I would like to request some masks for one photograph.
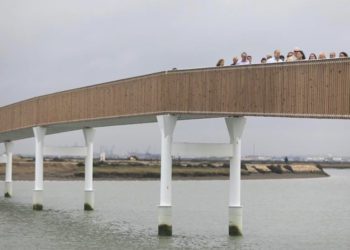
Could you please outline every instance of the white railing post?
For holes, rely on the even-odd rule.
[[[35,140],[35,184],[33,192],[33,210],[42,210],[43,208],[43,158],[44,140],[46,132],[46,128],[42,127],[34,127],[33,129]]]
[[[229,189],[229,235],[233,236],[237,236],[242,235],[242,218],[241,193],[241,139],[246,121],[245,117],[230,117],[225,119],[229,134],[230,138],[230,141],[233,146],[233,157],[230,158],[230,166]]]
[[[158,235],[163,236],[172,236],[171,210],[172,204],[171,193],[172,195],[172,187],[171,183],[172,179],[172,159],[171,154],[173,135],[177,119],[175,116],[169,115],[161,115],[156,117],[157,119],[161,133],[161,162],[160,185],[160,201],[158,217]]]
[[[5,181],[5,185],[4,196],[8,198],[9,198],[13,195],[12,184],[12,166],[13,146],[13,142],[9,141],[7,142],[5,142],[6,158],[6,166]]]
[[[87,154],[85,158],[85,193],[84,210],[93,210],[94,208],[94,200],[93,179],[93,141],[95,133],[95,130],[92,128],[86,128],[83,130],[86,146],[86,148]]]

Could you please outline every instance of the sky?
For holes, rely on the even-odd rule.
[[[285,54],[297,46],[302,48],[306,54],[323,52],[342,51],[350,52],[350,36],[348,29],[350,22],[350,2],[346,0],[320,1],[312,0],[247,0],[243,1],[181,0],[172,1],[156,0],[98,0],[62,0],[58,1],[38,0],[0,0],[0,106],[37,96],[64,90],[176,68],[181,69],[214,66],[219,58],[224,58],[227,64],[231,63],[232,57],[237,56],[244,50],[253,56],[253,62],[258,63],[262,57],[278,48]],[[350,120],[330,120],[248,117],[242,145],[242,154],[279,155],[331,155],[350,156]],[[157,123],[97,128],[95,140],[95,152],[108,150],[119,156],[135,152],[160,153],[160,133]],[[174,141],[199,142],[229,142],[224,119],[205,119],[199,120],[178,122],[174,135]],[[62,146],[83,145],[84,141],[81,130],[45,137],[48,145]],[[31,154],[34,152],[34,139],[16,141],[15,153]],[[4,146],[0,145],[0,153]]]

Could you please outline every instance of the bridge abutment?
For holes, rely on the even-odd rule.
[[[161,162],[160,185],[160,204],[158,210],[158,236],[172,236],[172,220],[171,216],[172,204],[172,165],[172,159],[171,152],[173,137],[173,131],[174,131],[177,119],[175,116],[169,115],[161,115],[156,117],[157,119],[161,133]]]
[[[229,188],[229,236],[242,236],[242,218],[241,193],[241,139],[245,125],[246,121],[245,117],[230,117],[225,119],[229,134],[230,138],[230,142],[233,146],[233,155],[230,159],[230,165]]]

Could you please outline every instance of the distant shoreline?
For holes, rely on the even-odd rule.
[[[242,162],[241,171],[242,180],[282,179],[307,178],[313,178],[328,177],[327,173],[323,171],[323,168],[350,168],[350,164],[338,164],[288,163]],[[94,180],[159,180],[160,176],[160,162],[157,160],[151,161],[134,159],[130,160],[123,159],[121,160],[112,160],[104,162],[94,161]],[[229,180],[229,169],[227,161],[190,161],[188,160],[178,161],[173,160],[173,180]],[[84,180],[84,165],[82,160],[70,159],[49,159],[44,162],[44,180],[65,180],[69,181],[76,180]],[[19,158],[13,160],[13,180],[34,181],[34,163],[33,159],[27,158]],[[5,165],[0,163],[0,178],[4,178]]]

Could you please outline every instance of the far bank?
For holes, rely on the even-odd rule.
[[[323,167],[332,167],[332,164],[325,165],[312,163],[302,163],[262,162],[242,162],[241,169],[241,173],[242,179],[278,179],[328,177],[328,175],[323,171]],[[160,160],[121,159],[117,160],[99,161],[94,161],[94,180],[155,180],[160,178]],[[173,160],[173,180],[191,180],[195,179],[214,180],[224,180],[229,178],[229,165],[228,161],[192,160]],[[84,162],[80,159],[72,159],[55,158],[51,159],[45,159],[44,164],[44,180],[82,180],[84,177]],[[15,157],[13,163],[13,180],[34,180],[34,162],[33,158],[23,158]],[[5,165],[0,163],[0,178],[4,178]],[[333,165],[337,168],[343,168],[349,165]]]

